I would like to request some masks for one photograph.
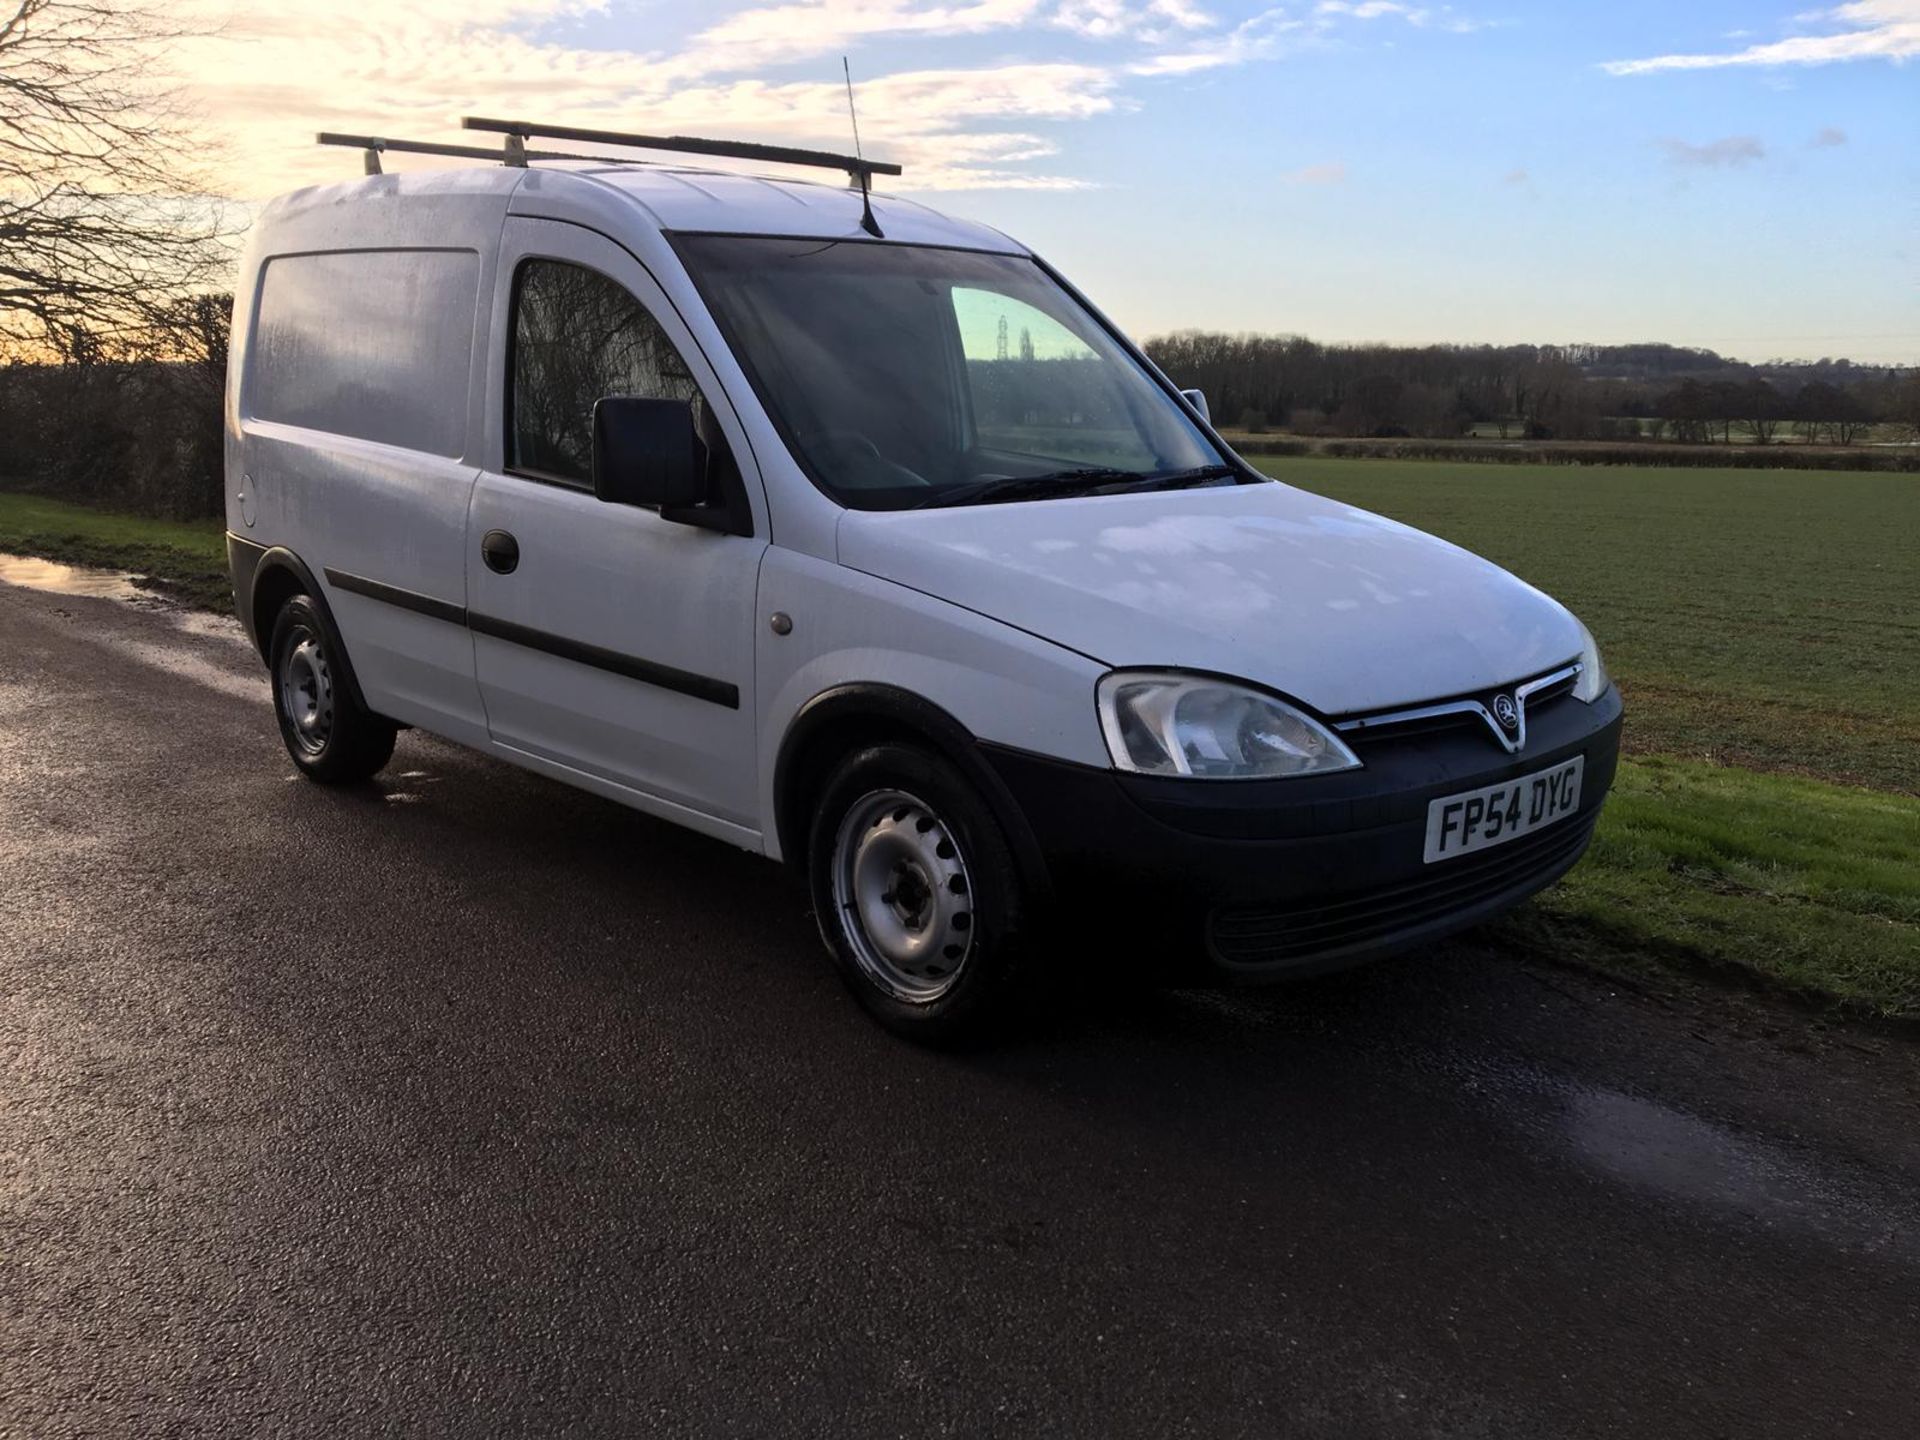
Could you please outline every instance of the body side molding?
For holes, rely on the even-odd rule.
[[[578,641],[475,612],[466,607],[364,577],[329,568],[324,571],[327,581],[338,589],[450,623],[464,625],[475,633],[527,648],[731,709],[739,709],[741,692],[735,684]]]

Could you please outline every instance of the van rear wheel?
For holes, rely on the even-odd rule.
[[[814,817],[807,862],[819,930],[845,981],[868,1011],[894,1032],[929,1043],[952,1043],[977,1037],[1009,1017],[1032,967],[1025,935],[1025,898],[1013,854],[986,805],[951,764],[916,746],[891,742],[864,748],[842,762],[827,781]]]
[[[273,699],[281,735],[291,758],[304,774],[319,783],[340,784],[367,780],[386,764],[395,748],[396,726],[359,706],[343,679],[343,660],[313,601],[305,594],[290,597],[281,608],[274,624],[269,650]]]

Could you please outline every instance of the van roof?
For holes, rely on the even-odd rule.
[[[390,203],[458,194],[474,199],[497,195],[511,213],[564,219],[615,231],[637,211],[656,230],[871,240],[861,227],[861,193],[853,187],[677,165],[544,162],[532,167],[483,166],[390,173],[292,192],[273,201],[261,217],[285,222],[304,212],[347,205],[377,196]],[[951,217],[913,200],[876,192],[869,197],[885,241],[1024,254],[1027,249],[991,227]]]

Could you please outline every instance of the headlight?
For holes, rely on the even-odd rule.
[[[1597,701],[1608,689],[1609,681],[1595,640],[1585,626],[1581,624],[1582,647],[1579,659],[1580,670],[1572,692],[1575,698],[1587,703]]]
[[[1277,778],[1357,769],[1361,762],[1330,728],[1273,696],[1228,681],[1187,675],[1120,671],[1102,677],[1097,692],[1101,723],[1114,766],[1122,770],[1146,774],[1215,779]]]

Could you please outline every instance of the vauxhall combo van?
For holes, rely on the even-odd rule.
[[[1048,263],[998,231],[870,192],[867,171],[851,187],[613,160],[547,162],[509,134],[506,164],[368,177],[282,196],[260,214],[240,274],[226,411],[229,553],[238,611],[269,670],[280,730],[296,767],[320,783],[365,781],[389,760],[398,728],[417,727],[801,870],[825,945],[860,1002],[896,1031],[946,1040],[990,1022],[1044,971],[1104,930],[1185,949],[1199,973],[1243,981],[1301,975],[1398,951],[1496,915],[1552,882],[1581,857],[1614,772],[1623,710],[1588,630],[1546,594],[1452,544],[1256,472],[1211,427],[1202,397],[1181,391]]]

